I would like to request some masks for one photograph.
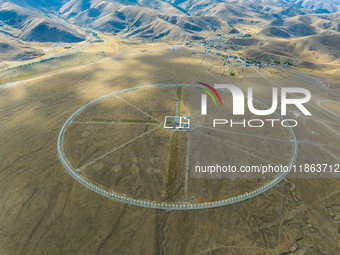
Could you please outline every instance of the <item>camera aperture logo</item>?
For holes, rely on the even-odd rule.
[[[269,109],[259,110],[254,107],[254,101],[263,105],[265,105],[253,98],[253,89],[250,87],[247,88],[247,96],[245,96],[242,90],[235,85],[227,84],[215,84],[214,87],[202,82],[198,82],[198,83],[207,87],[216,95],[220,102],[221,107],[222,105],[222,101],[220,96],[216,89],[225,89],[229,90],[232,96],[233,103],[233,115],[238,116],[245,115],[245,97],[247,97],[247,102],[248,110],[253,114],[259,116],[267,116],[276,112],[278,105],[278,88],[272,88],[272,104]],[[281,116],[287,116],[287,105],[295,105],[304,115],[308,116],[312,115],[305,107],[303,104],[308,103],[311,98],[311,94],[309,90],[297,87],[281,87]],[[225,125],[229,123],[231,127],[238,125],[253,127],[258,128],[264,126],[266,121],[270,123],[273,128],[276,122],[280,122],[283,127],[295,127],[299,123],[294,119],[284,119],[280,120],[275,118],[273,119],[251,119],[247,121],[245,119],[241,122],[236,122],[231,119],[230,120],[224,119],[213,119],[213,128],[217,125]],[[215,99],[211,92],[204,88],[196,87],[207,93],[205,94],[201,94],[201,115],[207,115],[207,98],[207,94],[210,96],[214,102],[215,106],[218,106]],[[303,94],[305,97],[293,98],[287,98],[288,94],[292,95],[295,93]]]

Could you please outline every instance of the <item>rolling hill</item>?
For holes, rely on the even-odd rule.
[[[35,49],[26,45],[15,39],[11,37],[6,35],[2,35],[0,41],[0,62],[5,60],[14,61],[21,61],[28,60],[43,56],[44,52],[40,50]]]
[[[331,13],[340,11],[340,3],[334,0],[326,0],[321,2],[316,0],[241,0],[237,1],[233,0],[149,0],[55,0],[51,1],[39,0],[26,1],[20,0],[0,0],[1,30],[21,39],[31,41],[49,41],[77,42],[85,39],[84,35],[69,23],[87,28],[113,34],[119,34],[127,38],[155,39],[202,38],[202,32],[238,33],[237,29],[232,27],[238,24],[245,25],[267,24],[259,35],[270,37],[279,37],[284,38],[317,35],[320,30],[330,30],[339,31],[339,22],[332,19]]]
[[[293,37],[301,37],[320,34],[331,33],[335,33],[340,32],[340,13],[335,13],[331,14],[314,14],[299,16],[294,17],[283,20],[284,19],[276,19],[269,23],[268,27],[264,28],[259,34],[270,37],[280,37],[284,38]]]
[[[66,19],[76,23],[86,24],[90,28],[114,34],[120,33],[125,37],[147,39],[173,39],[182,37],[191,38],[203,38],[199,33],[203,31],[228,33],[233,29],[228,23],[216,17],[204,16],[199,17],[195,16],[188,16],[185,12],[180,10],[169,3],[152,1],[147,4],[140,3],[146,7],[141,6],[134,2],[127,6],[119,2],[99,1],[92,1],[90,7],[83,9],[83,2],[73,0],[63,6],[60,10],[61,15]],[[157,9],[149,8],[156,5]],[[156,3],[160,3],[158,6]]]
[[[0,5],[0,32],[9,36],[26,41],[49,42],[65,42],[69,43],[78,42],[85,40],[86,36],[76,28],[57,18],[56,17],[50,18],[42,14],[37,11],[10,3],[6,2]]]
[[[340,3],[335,0],[318,1],[314,0],[181,0],[57,0],[50,1],[40,0],[25,1],[21,0],[0,0],[0,38],[9,45],[13,42],[4,38],[5,35],[10,38],[26,41],[49,42],[65,42],[70,43],[85,40],[85,33],[80,30],[97,31],[120,36],[127,39],[152,40],[181,40],[203,39],[210,35],[222,34],[231,37],[242,35],[249,33],[258,43],[253,43],[237,41],[243,47],[243,53],[251,57],[272,58],[287,58],[300,57],[318,62],[322,60],[333,62],[338,55],[337,39],[340,33]],[[13,50],[21,47],[13,44]],[[31,56],[38,54],[32,51]]]

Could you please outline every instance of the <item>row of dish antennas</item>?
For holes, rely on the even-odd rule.
[[[134,199],[119,195],[112,192],[107,191],[89,182],[82,177],[76,174],[78,180],[82,182],[83,184],[96,192],[108,197],[110,197],[116,200],[125,202],[136,205],[148,207],[169,208],[197,208],[197,209],[209,207],[213,207],[220,206],[248,199],[263,192],[272,187],[279,181],[279,177],[275,179],[263,186],[253,191],[234,197],[223,200],[213,202],[191,203],[182,203],[184,204],[179,203],[157,202],[150,202],[142,200]]]

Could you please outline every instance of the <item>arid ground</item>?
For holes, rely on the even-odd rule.
[[[321,72],[309,74],[295,67],[266,66],[260,69],[239,63],[225,66],[222,57],[181,46],[175,52],[170,49],[174,47],[165,43],[129,43],[111,38],[106,47],[93,43],[76,53],[46,62],[0,72],[0,160],[0,255],[25,254],[258,254],[337,254],[340,248],[340,180],[336,178],[286,178],[270,190],[252,199],[224,207],[203,210],[179,211],[156,210],[129,205],[104,197],[82,186],[65,171],[57,155],[57,140],[60,129],[68,118],[82,106],[100,97],[123,89],[156,84],[189,84],[194,79],[216,79],[241,86],[242,90],[249,86],[253,88],[256,99],[271,104],[271,87],[301,87],[309,89],[313,97],[306,106],[313,116],[296,118],[297,108],[288,106],[289,118],[296,119],[298,126],[294,129],[298,142],[299,153],[296,164],[315,163],[339,164],[340,138],[339,81]],[[153,144],[154,152],[141,153],[145,140],[136,141],[133,148],[126,148],[118,154],[104,159],[101,163],[84,169],[84,173],[107,187],[117,187],[136,196],[163,201],[184,200],[183,184],[185,175],[172,175],[171,152],[177,148],[177,164],[185,161],[185,143],[177,142],[185,140],[185,134],[162,130],[159,134],[155,131],[149,142]],[[107,150],[109,145],[120,139],[127,139],[152,129],[154,123],[140,112],[129,109],[117,99],[111,102],[89,110],[80,121],[94,122],[112,120],[127,122],[137,119],[148,121],[149,127],[140,121],[137,128],[132,125],[119,129],[114,125],[84,125],[75,123],[66,137],[67,153],[78,168]],[[223,141],[223,146],[228,152],[243,156],[249,163],[260,162],[257,156],[267,160],[288,159],[292,148],[283,144],[269,143],[265,146],[242,138],[214,137]],[[189,182],[188,195],[193,192],[201,199],[217,199],[227,181],[199,179]],[[153,92],[146,90],[139,95],[121,96],[125,100],[139,101],[155,96]],[[267,136],[288,136],[285,130],[276,129]],[[161,119],[164,115],[159,112],[150,113],[152,117]],[[143,168],[145,157],[149,157],[151,167]],[[256,186],[257,179],[247,181],[247,186]],[[174,94],[169,93],[175,103],[178,90],[173,90]],[[173,109],[169,102],[162,110]],[[108,135],[115,132],[126,132],[118,136]],[[244,128],[243,133],[251,132]]]

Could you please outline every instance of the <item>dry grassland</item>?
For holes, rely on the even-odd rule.
[[[224,78],[221,71],[209,72],[209,68],[221,59],[213,56],[190,55],[188,50],[180,48],[177,52],[167,49],[150,52],[140,52],[158,48],[153,45],[128,46],[118,53],[123,57],[110,59],[80,68],[0,89],[0,183],[0,249],[3,254],[243,254],[287,254],[294,251],[309,254],[337,254],[339,247],[340,179],[286,179],[263,195],[233,206],[208,210],[190,211],[162,211],[142,208],[116,202],[92,192],[78,183],[64,170],[57,156],[56,143],[59,131],[69,116],[82,106],[97,98],[123,89],[154,84],[188,84],[192,78]],[[105,187],[146,199],[179,201],[183,199],[183,172],[169,173],[168,169],[185,162],[185,135],[179,134],[174,138],[174,133],[156,130],[143,138],[83,170],[83,174]],[[264,67],[260,73],[281,86],[293,86],[286,81],[294,82],[295,86],[308,88],[313,96],[308,108],[314,116],[299,119],[296,134],[299,141],[316,143],[339,156],[340,147],[335,133],[329,131],[319,123],[319,119],[333,123],[330,127],[339,133],[339,121],[324,113],[314,103],[319,100],[339,101],[338,97],[328,93],[313,80],[296,73],[281,71],[273,74]],[[67,154],[76,166],[80,166],[107,150],[109,144],[126,140],[145,131],[147,124],[129,125],[135,128],[122,133],[116,132],[116,123],[103,125],[72,124],[66,137]],[[196,180],[189,181],[188,193],[197,192],[195,199],[219,199],[226,192],[242,192],[250,187],[256,188],[260,180],[240,180],[238,188],[228,189],[229,180]],[[100,111],[91,108],[76,121],[91,121],[95,119],[148,119],[134,110],[129,110],[115,98],[109,103],[102,102]],[[268,153],[280,150],[288,158],[291,149],[283,146],[279,148],[273,143],[248,142],[235,136],[220,146],[243,150],[235,160],[251,162],[250,152],[255,151]],[[227,82],[242,82],[254,86],[255,95],[262,99],[269,100],[271,83],[260,76],[251,68],[231,67],[241,72]],[[316,145],[300,144],[298,163],[337,162],[334,158]],[[148,106],[155,118],[163,121],[162,114],[156,112],[158,101],[144,99],[149,98],[155,99],[151,91],[145,90],[134,99],[141,107]],[[173,103],[178,95],[175,90],[165,94],[157,94],[156,98],[173,97],[162,106],[164,111],[174,111]],[[82,63],[87,63],[103,58],[98,55],[87,53]],[[285,135],[281,129],[277,129],[267,136]],[[122,96],[126,101],[132,98],[132,94]],[[65,68],[70,63],[60,63],[59,68]],[[187,91],[182,91],[181,97],[189,96]],[[177,156],[170,157],[177,146]],[[111,105],[118,107],[116,111],[110,111]],[[144,151],[145,144],[149,144],[150,150]],[[330,109],[334,110],[334,106],[323,104]],[[289,111],[297,111],[292,106]],[[11,73],[10,78],[18,74]]]

